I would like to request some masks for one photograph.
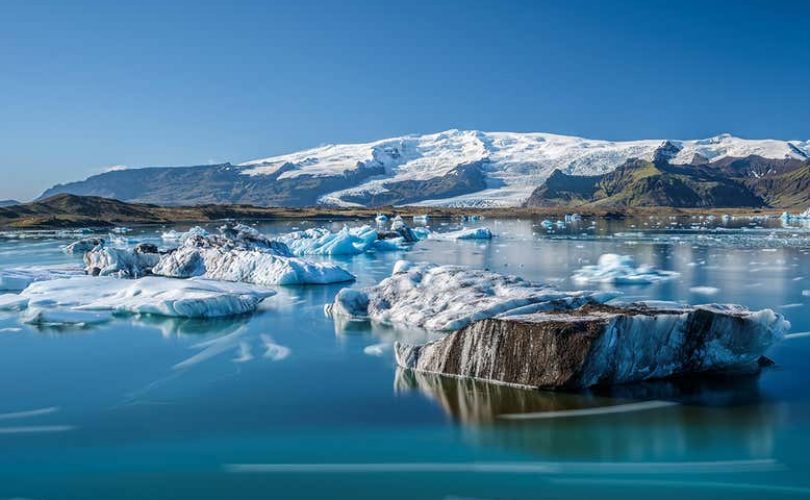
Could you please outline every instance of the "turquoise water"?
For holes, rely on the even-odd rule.
[[[760,375],[644,384],[585,394],[553,394],[397,371],[389,346],[394,339],[424,341],[427,335],[355,323],[337,325],[321,311],[342,286],[285,287],[256,314],[227,320],[203,321],[126,317],[90,329],[40,329],[19,323],[17,314],[0,314],[0,498],[557,498],[604,497],[713,498],[733,496],[748,498],[810,496],[810,336],[787,340],[770,353],[777,364]],[[555,283],[562,288],[584,288],[569,281],[572,271],[608,252],[636,255],[638,261],[682,273],[677,280],[648,286],[619,288],[629,298],[731,302],[780,310],[793,324],[792,332],[810,331],[810,263],[810,230],[799,227],[783,227],[776,221],[723,224],[668,220],[600,221],[548,231],[536,221],[483,220],[498,236],[490,242],[421,242],[409,251],[335,258],[359,277],[357,286],[372,284],[387,276],[398,258],[485,268]],[[70,239],[0,239],[0,267],[78,262],[58,249]],[[652,400],[676,403],[645,411],[518,421],[499,418],[502,414],[580,409]],[[260,225],[269,234],[314,225],[311,221]],[[288,357],[266,356],[267,341],[289,348]],[[140,228],[132,236],[158,242],[156,228]],[[689,290],[697,287],[714,287],[713,295]]]

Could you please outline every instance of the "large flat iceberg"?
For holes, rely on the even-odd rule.
[[[345,289],[338,293],[333,303],[326,306],[326,311],[329,315],[352,318],[368,318],[381,323],[417,327],[429,330],[456,330],[474,321],[499,315],[525,313],[543,310],[575,307],[592,302],[601,302],[614,298],[615,294],[597,293],[584,291],[563,292],[548,286],[529,282],[517,277],[456,266],[441,266],[398,261],[392,275],[375,286],[363,290]]]
[[[760,358],[770,346],[782,339],[790,325],[782,316],[770,310],[750,311],[740,306],[712,305],[666,309],[651,308],[643,304],[627,304],[620,307],[590,304],[575,310],[564,310],[477,321],[436,342],[420,345],[396,344],[395,349],[398,366],[418,371],[473,378],[528,387],[577,389],[598,385],[616,384],[682,375],[731,370],[758,370]]]
[[[70,311],[109,311],[119,313],[146,314],[190,318],[209,318],[242,314],[254,311],[261,301],[275,294],[273,290],[262,287],[240,283],[228,283],[196,278],[181,280],[158,277],[147,277],[130,280],[124,280],[111,277],[98,277],[82,276],[34,283],[20,293],[19,298],[26,301],[28,307],[44,318],[59,315],[70,317]]]

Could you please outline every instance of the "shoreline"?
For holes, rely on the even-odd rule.
[[[60,195],[41,201],[0,208],[0,230],[28,230],[69,229],[85,227],[105,228],[123,224],[134,225],[152,225],[206,223],[228,220],[240,220],[263,221],[317,219],[340,220],[373,219],[379,212],[388,216],[399,215],[408,218],[418,215],[426,215],[432,218],[445,219],[472,215],[503,219],[536,218],[561,218],[565,215],[576,213],[589,218],[619,219],[649,217],[688,217],[696,215],[777,217],[786,209],[780,208],[687,208],[665,207],[602,208],[574,207],[524,208],[475,208],[417,207],[413,206],[368,208],[336,208],[316,207],[300,208],[260,207],[249,205],[207,205],[176,207],[124,202],[103,198]]]

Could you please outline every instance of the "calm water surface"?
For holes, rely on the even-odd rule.
[[[283,288],[254,315],[217,321],[124,317],[95,328],[62,330],[20,325],[17,314],[0,314],[0,498],[503,498],[627,498],[810,497],[810,336],[789,339],[769,353],[777,364],[760,375],[635,385],[589,394],[553,394],[397,371],[389,345],[395,340],[425,341],[427,334],[359,323],[336,324],[321,311],[343,285]],[[334,258],[359,277],[355,286],[372,285],[387,276],[398,258],[492,269],[572,290],[571,272],[608,252],[634,255],[638,261],[681,273],[677,280],[648,286],[619,288],[629,298],[741,303],[752,308],[772,307],[787,316],[796,332],[810,331],[810,228],[784,227],[776,220],[722,224],[666,220],[600,221],[546,231],[536,220],[483,220],[498,236],[490,242],[421,242],[409,251]],[[77,263],[58,248],[71,240],[55,238],[0,239],[0,267]],[[572,410],[652,400],[677,403],[644,411],[516,421],[498,417],[508,413]],[[267,235],[327,223],[298,221],[259,225]],[[159,230],[144,227],[130,234],[134,239],[159,242]],[[430,221],[436,230],[453,228],[455,221]],[[266,344],[288,347],[286,357]]]

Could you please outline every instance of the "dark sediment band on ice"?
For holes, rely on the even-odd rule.
[[[771,310],[751,311],[739,306],[713,305],[673,309],[655,309],[642,304],[615,306],[588,304],[577,309],[480,320],[472,323],[436,342],[415,346],[398,343],[395,350],[398,365],[412,370],[462,377],[469,377],[519,386],[553,389],[573,389],[727,370],[757,370],[759,360],[769,347],[783,338],[789,323]]]

